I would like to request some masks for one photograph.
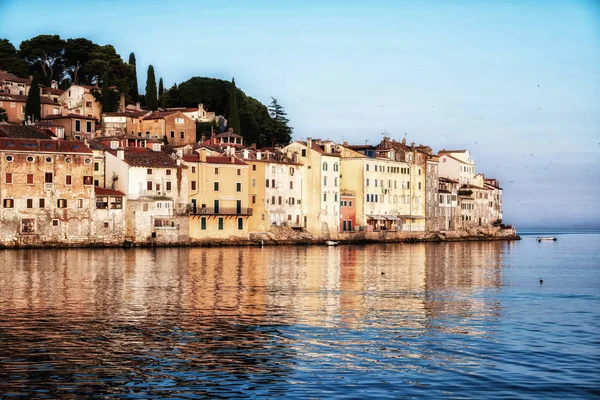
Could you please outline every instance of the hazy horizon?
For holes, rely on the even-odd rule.
[[[385,131],[393,138],[431,146],[436,152],[444,148],[469,148],[478,172],[499,180],[504,190],[504,221],[521,229],[600,229],[600,181],[598,165],[600,158],[600,5],[593,1],[454,2],[412,1],[345,2],[343,9],[331,1],[308,1],[298,5],[272,1],[180,2],[176,5],[155,1],[96,1],[92,7],[70,0],[50,9],[44,1],[7,1],[0,3],[0,37],[9,39],[16,47],[24,40],[40,34],[59,34],[62,38],[85,37],[97,43],[114,45],[125,61],[133,51],[137,60],[139,88],[144,90],[147,65],[152,64],[167,87],[199,75],[229,80],[235,75],[236,83],[245,93],[268,105],[272,95],[285,107],[294,129],[293,138],[320,137],[342,142],[377,144]]]

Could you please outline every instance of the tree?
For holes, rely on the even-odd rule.
[[[151,65],[149,65],[148,69],[146,87],[145,93],[145,98],[147,107],[151,110],[156,110],[158,107],[157,90],[155,76],[154,67]]]
[[[65,44],[65,54],[64,52],[65,65],[66,71],[70,74],[72,83],[79,84],[80,72],[86,65],[90,58],[90,56],[98,46],[88,39],[82,38],[77,38],[75,39],[68,39]],[[85,81],[82,83],[91,83],[86,81]]]
[[[233,128],[233,132],[241,136],[240,121],[237,106],[237,90],[234,78],[233,77],[231,84],[229,96],[229,105],[228,124],[228,128]]]
[[[165,103],[166,107],[177,107],[182,106],[184,105],[180,91],[177,84],[174,84],[165,94]]]
[[[6,39],[0,39],[0,69],[7,71],[20,77],[24,77],[28,76],[29,72],[28,66],[26,62],[20,57],[16,49],[10,41]]]
[[[1,108],[0,109],[0,122],[4,121],[8,121],[8,116],[5,109]]]
[[[268,108],[272,120],[269,127],[269,136],[271,137],[272,145],[286,145],[290,143],[291,139],[291,135],[293,128],[289,127],[289,120],[285,111],[284,107],[279,104],[276,98],[271,97],[272,101]]]
[[[166,134],[164,135],[162,140],[164,145],[167,146],[169,145],[168,139]]]
[[[20,54],[33,70],[37,70],[42,72],[44,79],[44,83],[48,84],[53,79],[61,80],[64,69],[63,59],[64,55],[65,42],[61,39],[59,35],[39,35],[31,39],[23,41],[20,45]]]
[[[133,67],[132,75],[131,80],[131,85],[130,96],[132,101],[134,102],[138,102],[139,100],[138,82],[137,79],[136,61],[135,54],[132,52],[129,57],[129,65]]]
[[[164,109],[166,104],[162,76],[159,80],[158,96],[159,100],[159,106]]]
[[[130,90],[132,71],[132,66],[124,62],[112,45],[107,45],[103,46],[97,46],[92,52],[86,68],[87,79],[90,84],[100,84],[103,76],[107,75],[112,85],[116,87],[120,93],[129,94]]]
[[[28,95],[26,102],[25,111],[25,117],[28,118],[30,117],[32,122],[36,121],[40,119],[41,109],[40,91],[37,80],[35,75],[32,80]]]
[[[108,76],[109,75],[105,74],[103,79],[102,86],[102,97],[101,95],[102,101],[101,100],[102,107],[102,111],[105,112],[113,112],[114,106],[111,101],[111,97],[110,92],[108,81]]]

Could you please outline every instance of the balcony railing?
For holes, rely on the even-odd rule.
[[[233,215],[245,216],[249,216],[253,215],[253,209],[245,207],[238,208],[234,207],[220,207],[216,210],[212,207],[195,207],[192,205],[190,205],[190,215],[222,215],[226,216]]]

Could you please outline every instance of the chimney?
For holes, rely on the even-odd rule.
[[[349,142],[345,141],[343,143],[343,147],[346,147],[347,148],[349,144],[347,143]]]
[[[153,114],[154,116],[158,116],[159,115],[159,111],[157,110],[155,110]]]
[[[306,140],[307,146],[309,149],[312,148],[312,138],[308,137]]]
[[[244,149],[243,152],[243,157],[244,159],[248,159],[249,157],[249,153],[248,149]]]
[[[52,89],[58,89],[58,82],[56,80],[52,80],[50,85]]]
[[[405,145],[406,145],[406,138],[403,138],[402,140],[402,144]]]
[[[257,160],[261,160],[262,158],[262,154],[260,150],[256,152],[256,158]]]
[[[119,108],[119,112],[124,112],[125,110],[125,95],[123,94],[120,95]]]
[[[202,148],[201,148],[199,152],[199,156],[200,162],[206,162],[206,149]]]
[[[177,166],[180,166],[181,164],[181,159],[178,158],[176,161]]]
[[[117,153],[117,158],[121,160],[124,160],[124,149],[120,148],[122,149],[118,149],[116,153]]]
[[[230,160],[231,164],[235,164],[235,158],[234,156],[230,156]]]
[[[252,143],[250,147],[255,150],[256,150],[257,145],[255,144],[257,143]]]
[[[139,102],[137,102],[135,106],[137,111],[140,111],[141,109],[141,103]]]

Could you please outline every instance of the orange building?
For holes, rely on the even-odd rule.
[[[140,137],[162,140],[165,136],[170,145],[178,146],[176,145],[196,144],[196,125],[194,121],[179,111],[154,111],[151,115],[135,117],[127,117],[127,132],[131,134]]]

